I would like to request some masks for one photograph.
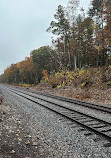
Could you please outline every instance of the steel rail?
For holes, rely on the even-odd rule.
[[[111,108],[105,105],[106,106],[98,104],[85,101],[81,100],[74,99],[66,97],[59,96],[53,95],[49,93],[38,92],[37,90],[37,92],[31,91],[31,93],[37,94],[48,97],[56,99],[62,101],[70,103],[76,104],[80,106],[82,106],[93,109],[99,110],[104,112],[111,113]],[[10,87],[12,88],[10,89],[16,89],[14,88]]]
[[[104,106],[102,105],[89,102],[75,99],[68,98],[59,96],[56,96],[51,94],[38,92],[32,92],[31,90],[31,93],[38,94],[42,96],[46,96],[47,97],[56,99],[62,101],[70,103],[76,104],[80,106],[82,106],[93,109],[94,110],[95,109],[103,112],[110,113],[111,113],[111,108],[109,107]],[[15,90],[15,88],[10,88],[13,89]]]
[[[70,119],[70,120],[75,122],[83,127],[84,127],[93,132],[99,135],[104,137],[110,141],[111,141],[111,136],[106,133],[110,131],[111,131],[111,123],[108,122],[88,115],[71,109],[55,103],[39,98],[25,93],[21,91],[9,89],[8,87],[8,90],[24,98],[29,100],[30,101],[42,106],[52,111],[58,113],[56,114],[62,115],[62,116],[67,118]],[[30,98],[28,97],[31,97],[42,100],[43,101],[50,103],[52,105],[51,107],[46,105],[41,104],[41,103]],[[91,120],[92,118],[92,122],[96,121],[97,122],[98,122],[98,126],[97,123],[95,124],[93,122],[92,126],[90,123],[89,125],[86,123],[91,122]],[[84,121],[84,119],[89,119],[90,117],[90,120],[88,120]],[[106,127],[110,128],[105,130],[104,128],[108,128]],[[78,113],[78,116],[75,116],[75,114],[77,115]],[[83,122],[81,119],[81,118],[83,118]],[[25,94],[26,96],[23,95]],[[102,130],[100,129],[103,128]],[[55,104],[55,108],[54,106]],[[72,116],[71,114],[72,112]],[[63,111],[64,110],[66,111]],[[98,130],[99,129],[101,130]]]
[[[33,93],[45,96],[59,100],[64,101],[69,103],[73,103],[79,105],[93,109],[95,108],[96,110],[100,110],[104,112],[111,113],[111,108],[109,107],[107,107],[103,105],[98,104],[85,101],[81,100],[74,99],[66,97],[58,96],[47,93],[39,92],[31,92]]]

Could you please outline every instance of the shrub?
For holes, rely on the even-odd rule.
[[[43,70],[42,74],[43,72],[43,76],[41,82],[45,82],[43,81],[48,82],[49,78],[49,74],[48,74],[47,70]]]
[[[19,84],[19,86],[28,88],[32,86],[33,85],[27,84]]]
[[[52,75],[50,75],[48,83],[51,85],[52,85],[53,89],[54,88],[58,86],[62,86],[63,83],[67,83],[65,82],[66,78],[66,76],[65,78],[66,74],[65,71],[60,72],[59,74],[59,72]]]

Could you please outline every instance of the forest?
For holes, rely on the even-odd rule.
[[[61,85],[68,84],[73,82],[73,80],[75,84],[77,79],[78,78],[81,85],[86,85],[90,81],[91,84],[92,82],[91,74],[93,76],[98,70],[102,75],[102,81],[110,85],[111,83],[111,50],[111,0],[93,0],[91,5],[89,8],[87,15],[86,16],[83,8],[79,9],[79,0],[69,0],[66,7],[59,5],[54,15],[54,20],[50,24],[49,28],[45,28],[47,32],[52,33],[53,37],[51,46],[43,46],[30,52],[30,57],[27,57],[22,61],[15,64],[11,64],[8,68],[5,69],[3,74],[0,77],[0,82],[4,83],[13,84],[13,83],[18,84],[23,84],[36,85],[41,82],[49,82],[53,87],[53,88]]]

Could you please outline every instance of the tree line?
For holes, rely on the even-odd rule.
[[[111,65],[111,0],[93,0],[91,5],[88,11],[88,15],[86,17],[83,7],[79,10],[79,0],[69,0],[66,7],[59,5],[54,16],[54,20],[50,24],[49,28],[45,31],[50,32],[55,36],[52,39],[52,46],[44,46],[32,51],[30,54],[30,57],[26,58],[25,60],[15,64],[13,64],[4,71],[4,74],[1,75],[0,80],[7,83],[22,83],[35,84],[39,83],[43,76],[42,72],[46,69],[49,74],[52,72],[56,72],[60,71],[65,70],[71,71],[78,68],[79,69],[90,66],[94,67],[107,65]]]

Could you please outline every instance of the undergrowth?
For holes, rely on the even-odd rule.
[[[66,71],[56,72],[58,73],[53,72],[49,75],[46,69],[45,71],[44,69],[43,73],[43,77],[41,82],[43,82],[47,83],[53,87],[51,88],[59,88],[67,86],[71,86],[85,88],[95,87],[102,88],[107,88],[111,86],[111,66],[107,66],[109,67],[104,67],[90,68],[86,68],[80,69],[82,70],[77,69],[73,71]]]

